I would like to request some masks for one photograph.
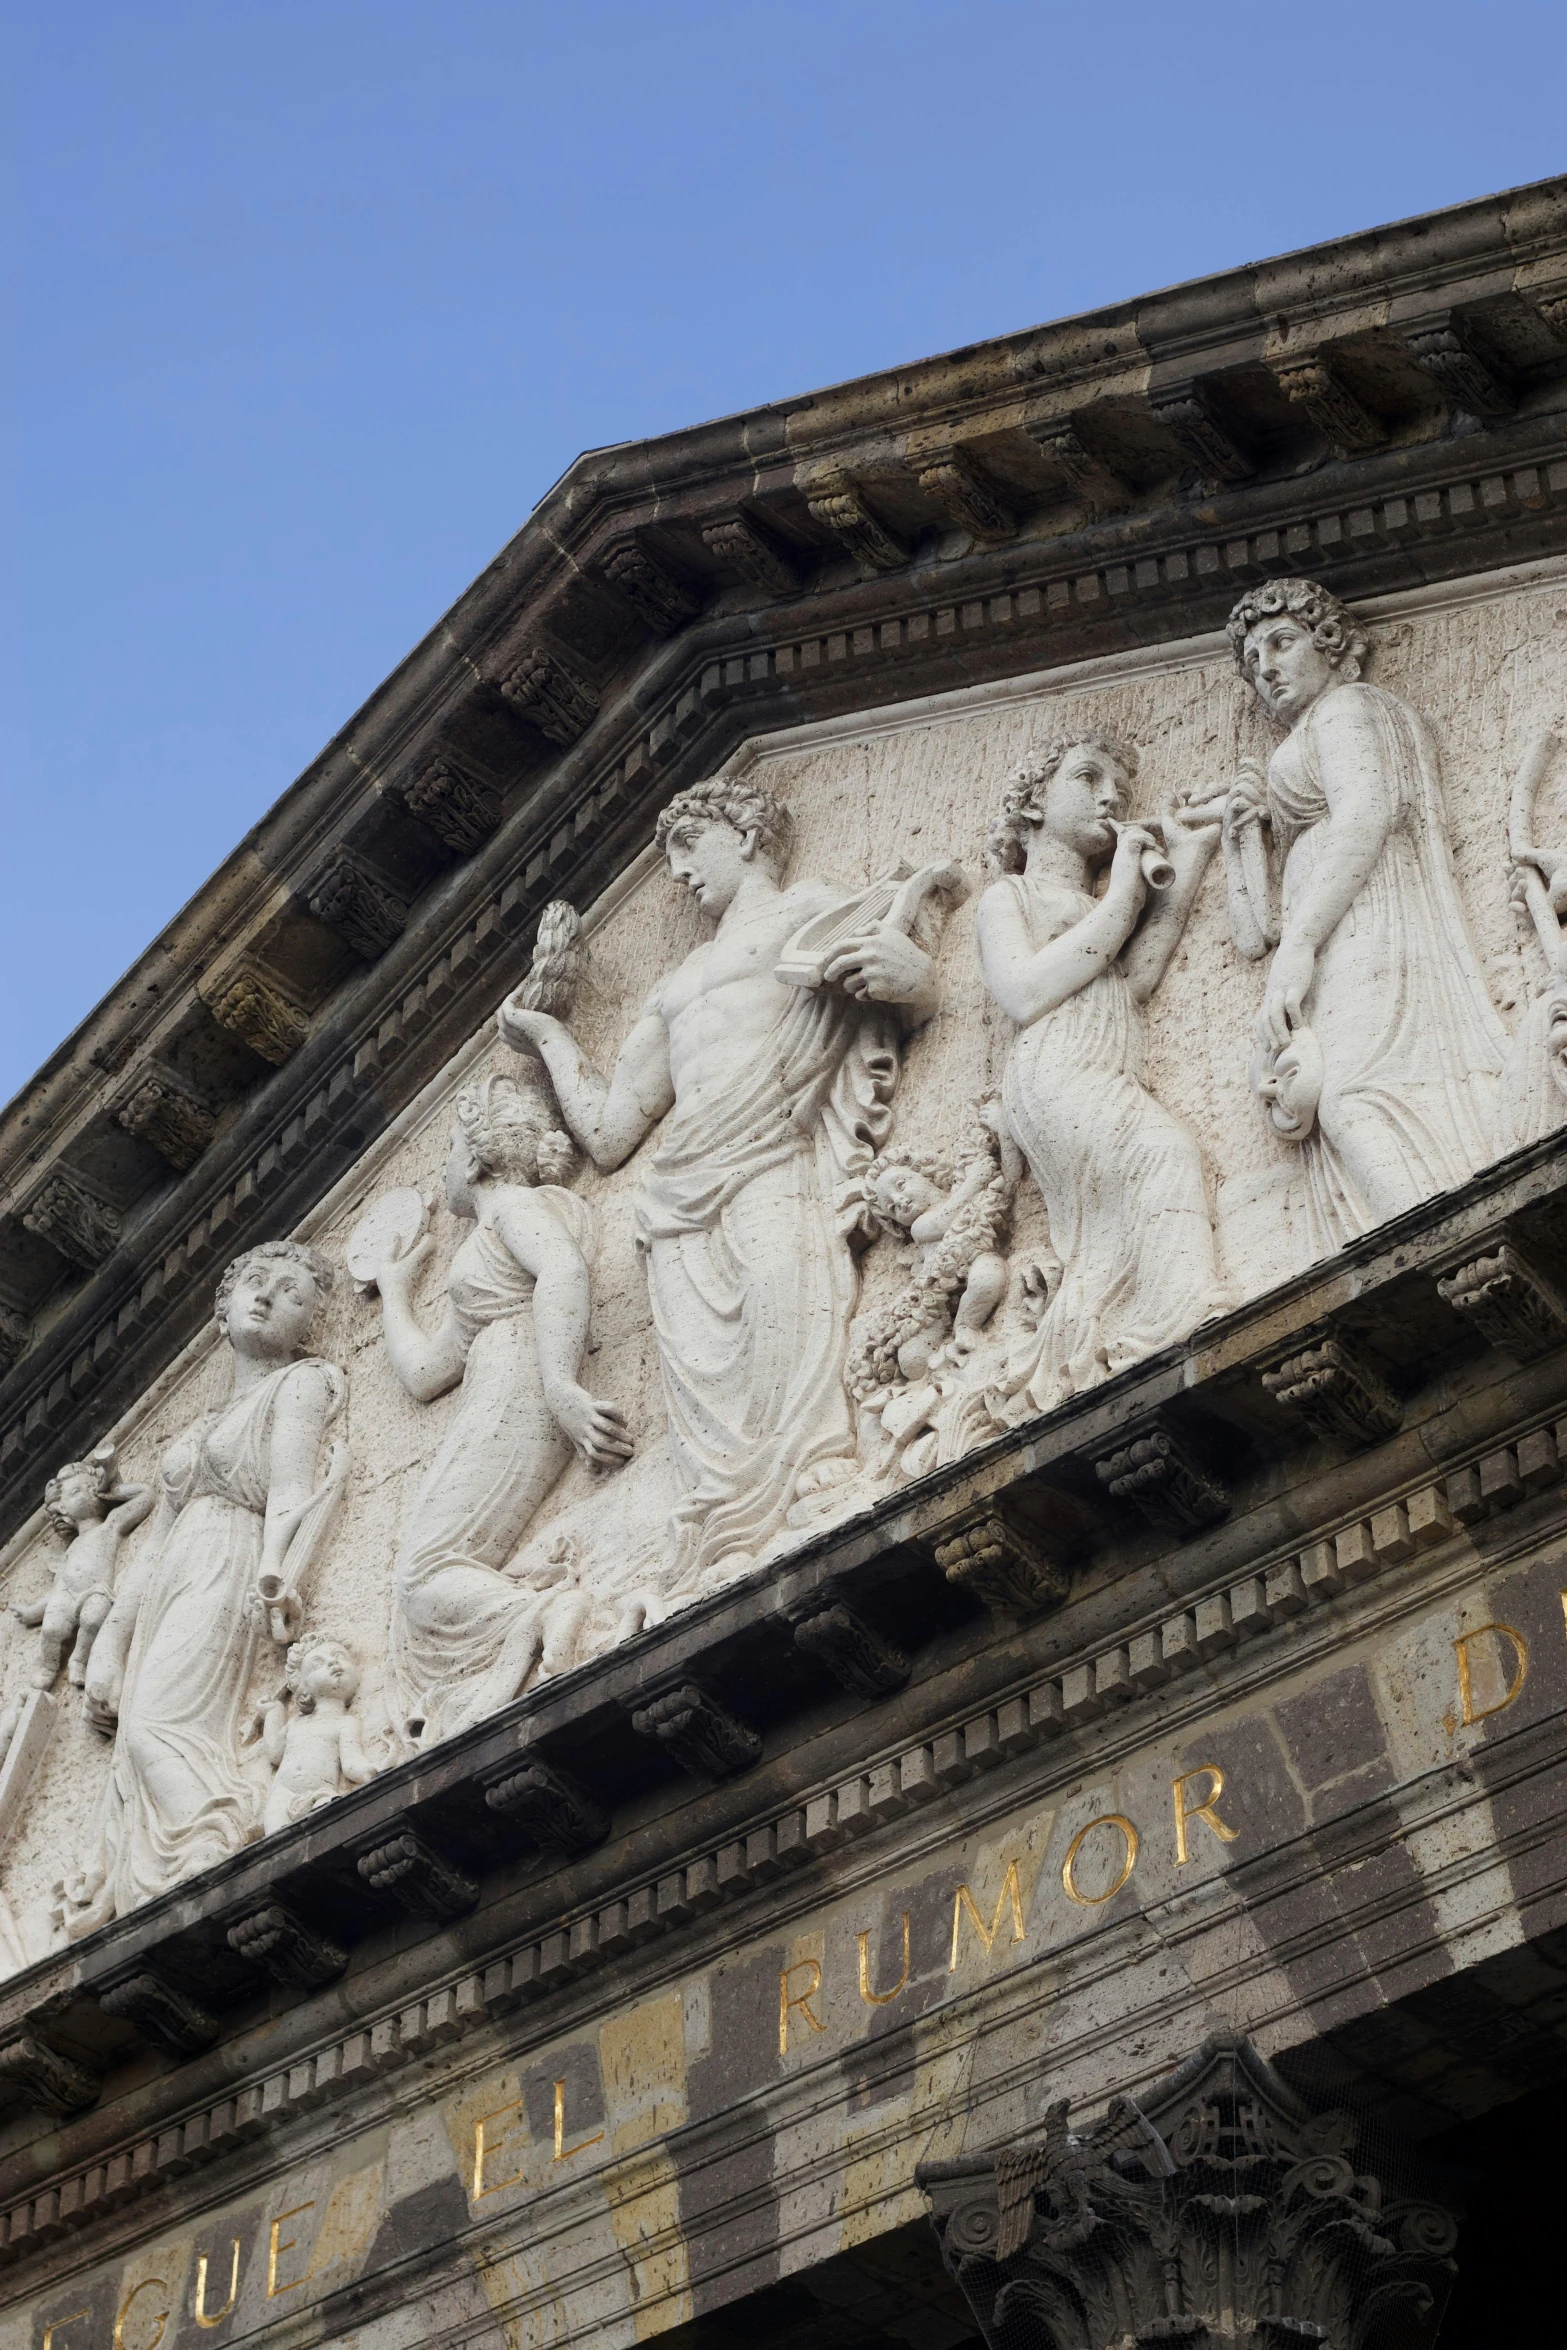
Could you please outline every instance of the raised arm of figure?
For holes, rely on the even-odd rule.
[[[1143,850],[1155,844],[1151,835],[1137,825],[1122,826],[1110,870],[1109,887],[1093,908],[1040,948],[1033,948],[1017,893],[1008,881],[995,883],[982,894],[977,915],[981,961],[986,983],[997,1004],[1020,1026],[1027,1026],[1099,978],[1125,945],[1142,908],[1146,889],[1140,862]]]
[[[609,1468],[630,1455],[633,1448],[619,1406],[593,1396],[579,1382],[578,1375],[587,1339],[591,1298],[589,1268],[574,1240],[543,1199],[514,1187],[497,1213],[496,1228],[516,1259],[534,1277],[533,1322],[545,1400],[558,1425],[592,1466]]]
[[[420,1326],[412,1309],[411,1292],[418,1273],[434,1251],[434,1240],[425,1233],[402,1254],[387,1261],[376,1273],[376,1286],[382,1302],[383,1335],[389,1360],[400,1384],[416,1402],[429,1402],[454,1387],[463,1377],[464,1353],[454,1310],[448,1300],[436,1331],[428,1334]]]
[[[1163,977],[1186,926],[1200,886],[1219,841],[1220,823],[1207,813],[1171,806],[1162,811],[1161,824],[1165,853],[1176,872],[1168,887],[1154,893],[1145,918],[1130,938],[1123,955],[1123,966],[1136,1001],[1146,1003]]]
[[[108,1511],[105,1522],[117,1540],[122,1540],[142,1524],[153,1508],[155,1496],[153,1486],[141,1484],[119,1484],[110,1498],[114,1505]]]
[[[1347,686],[1324,695],[1312,715],[1320,779],[1329,814],[1318,827],[1318,851],[1309,876],[1287,912],[1256,1025],[1259,1038],[1270,1048],[1280,1048],[1304,1019],[1304,1000],[1312,984],[1317,956],[1350,909],[1383,852],[1395,820],[1396,810],[1371,699],[1366,689]]]
[[[536,1052],[546,1066],[568,1130],[602,1172],[621,1166],[674,1101],[667,1028],[661,1015],[650,1003],[627,1038],[608,1083],[589,1065],[566,1025],[549,1014],[525,1009],[515,995],[501,1009],[497,1019],[503,1040],[517,1052]]]

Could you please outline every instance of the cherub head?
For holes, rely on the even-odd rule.
[[[98,1446],[86,1460],[65,1463],[47,1482],[44,1495],[45,1508],[56,1531],[69,1540],[86,1525],[101,1522],[108,1510],[118,1475],[116,1451],[111,1443]]]
[[[1130,789],[1139,768],[1136,750],[1119,738],[1095,733],[1060,736],[1021,762],[1008,783],[987,835],[986,861],[998,874],[1024,870],[1030,844],[1040,833],[1048,833],[1093,866],[1113,854],[1116,822],[1124,816]]]
[[[1316,581],[1281,577],[1249,590],[1234,606],[1226,625],[1238,667],[1271,716],[1281,724],[1293,725],[1329,686],[1359,680],[1369,641],[1345,605]]]
[[[911,1151],[890,1151],[873,1160],[865,1175],[866,1194],[882,1223],[908,1234],[921,1216],[940,1203],[944,1196],[937,1178],[942,1171],[934,1157]]]
[[[793,817],[787,806],[765,790],[740,778],[715,778],[677,793],[659,815],[655,838],[665,855],[671,875],[691,892],[704,912],[720,917],[732,901],[748,868],[759,863],[777,882],[787,867],[793,832]]]
[[[302,1715],[314,1711],[319,1700],[336,1698],[348,1704],[359,1689],[361,1671],[345,1645],[327,1636],[311,1636],[290,1645],[285,1658],[284,1686]]]

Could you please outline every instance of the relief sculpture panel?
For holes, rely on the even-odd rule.
[[[1240,599],[1225,639],[1207,638],[755,741],[662,812],[655,843],[596,907],[550,911],[530,976],[314,1212],[296,1240],[252,1249],[222,1278],[216,1323],[85,1461],[65,1463],[6,1556],[0,1742],[46,1703],[49,1745],[20,1816],[0,1821],[0,1945],[15,1964],[130,1908],[719,1586],[763,1569],[811,1533],[1130,1365],[1567,1119],[1567,759],[1562,753],[1567,578],[1549,566],[1350,612],[1317,582],[1275,579]]]

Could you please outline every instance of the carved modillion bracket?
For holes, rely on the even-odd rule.
[[[220,2036],[221,2024],[201,2003],[152,1965],[142,1965],[98,1991],[99,2004],[105,2012],[132,2024],[146,2036],[182,2055],[193,2055],[210,2046]]]
[[[23,1209],[21,1220],[25,1228],[52,1245],[63,1258],[90,1272],[103,1263],[119,1243],[122,1220],[118,1211],[69,1168],[57,1166]]]
[[[654,635],[670,637],[690,622],[700,609],[700,600],[693,590],[647,550],[634,536],[612,546],[597,565],[602,578],[627,602]]]
[[[1458,312],[1449,312],[1443,321],[1413,330],[1405,338],[1409,350],[1423,372],[1435,382],[1454,407],[1485,421],[1509,415],[1517,404],[1514,387],[1497,365],[1477,346],[1472,332]]]
[[[612,1825],[607,1811],[570,1776],[536,1755],[524,1753],[486,1783],[484,1800],[489,1808],[516,1822],[542,1849],[570,1853],[586,1852],[604,1841]]]
[[[1297,1414],[1315,1434],[1365,1445],[1398,1431],[1403,1419],[1402,1405],[1367,1359],[1365,1349],[1350,1335],[1322,1332],[1305,1345],[1297,1343],[1290,1354],[1262,1373],[1261,1383],[1268,1394],[1284,1408]]]
[[[1062,478],[1070,496],[1081,499],[1094,508],[1111,508],[1125,503],[1130,494],[1129,485],[1111,464],[1085,444],[1072,418],[1062,417],[1030,423],[1026,428],[1042,457]]]
[[[26,1351],[31,1335],[31,1322],[29,1317],[8,1305],[0,1303],[0,1377],[4,1376]]]
[[[210,1103],[192,1087],[161,1066],[144,1070],[113,1114],[123,1129],[150,1143],[178,1171],[188,1170],[212,1140],[216,1127],[216,1115]]]
[[[460,856],[476,852],[498,827],[502,811],[501,795],[490,783],[475,775],[448,753],[443,752],[428,760],[402,788],[401,796],[410,813]]]
[[[267,1062],[280,1067],[304,1041],[309,1031],[309,1018],[302,1004],[278,979],[248,959],[243,959],[210,988],[200,991],[214,1020]]]
[[[867,574],[888,573],[905,567],[910,551],[903,539],[877,515],[856,483],[843,473],[836,473],[805,487],[806,500],[813,518],[835,536]]]
[[[1443,1300],[1478,1329],[1489,1343],[1526,1360],[1544,1353],[1567,1340],[1567,1300],[1511,1240],[1504,1240],[1438,1276],[1437,1287]]]
[[[1096,1476],[1112,1498],[1131,1504],[1154,1525],[1184,1538],[1220,1521],[1229,1514],[1231,1498],[1226,1487],[1199,1463],[1183,1440],[1161,1422],[1145,1425],[1134,1437],[1094,1461]]]
[[[404,933],[409,915],[409,903],[374,867],[352,850],[342,845],[335,848],[304,894],[312,915],[335,930],[365,961],[375,961]]]
[[[983,543],[998,543],[1015,536],[1019,521],[1015,508],[966,449],[956,446],[944,451],[927,453],[919,462],[918,477],[921,489],[941,507],[953,522]]]
[[[1274,377],[1292,405],[1299,408],[1339,457],[1351,458],[1383,445],[1388,436],[1382,420],[1370,412],[1335,372],[1329,349],[1296,357],[1275,359],[1271,364]]]
[[[909,1680],[911,1665],[907,1655],[871,1628],[830,1584],[789,1610],[796,1646],[819,1660],[848,1691],[868,1697],[879,1697],[900,1690]]]
[[[265,1970],[274,1980],[306,1989],[318,1988],[342,1975],[348,1963],[347,1950],[306,1923],[282,1902],[272,1901],[232,1921],[226,1929],[228,1943],[241,1957]]]
[[[1070,1590],[1070,1572],[1061,1559],[999,1497],[953,1527],[944,1529],[934,1542],[935,1562],[950,1583],[980,1600],[989,1611],[1004,1616],[1036,1613],[1063,1603]]]
[[[479,1885],[466,1871],[442,1857],[416,1832],[405,1826],[360,1853],[356,1864],[360,1876],[376,1891],[391,1898],[411,1914],[437,1924],[446,1924],[467,1913],[478,1903]]]
[[[1221,485],[1246,479],[1256,470],[1251,460],[1213,416],[1197,386],[1152,398],[1152,412],[1203,477]]]
[[[600,708],[600,693],[579,676],[557,655],[536,643],[528,647],[500,682],[500,690],[548,740],[567,748],[584,734]]]
[[[714,557],[750,583],[777,595],[793,593],[800,587],[799,566],[782,550],[767,531],[744,512],[738,511],[702,525],[702,539]]]
[[[102,2088],[98,2074],[85,2065],[60,2053],[32,2032],[22,2029],[0,2043],[0,2091],[7,2091],[16,2103],[61,2116],[81,2112],[96,2103]]]
[[[693,1681],[681,1680],[631,1710],[633,1729],[660,1744],[682,1768],[697,1776],[718,1779],[730,1777],[754,1763],[763,1751],[760,1735]]]

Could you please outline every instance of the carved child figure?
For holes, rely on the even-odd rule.
[[[120,1483],[115,1448],[106,1442],[83,1461],[66,1463],[45,1486],[45,1505],[54,1527],[68,1544],[48,1595],[38,1602],[15,1604],[13,1613],[28,1627],[41,1627],[40,1653],[31,1684],[42,1691],[52,1688],[68,1648],[67,1678],[72,1685],[83,1686],[94,1640],[111,1607],[120,1543],[149,1515],[154,1496],[150,1485]]]
[[[283,1693],[266,1706],[261,1721],[261,1741],[274,1773],[263,1816],[263,1834],[273,1834],[375,1775],[362,1747],[358,1721],[350,1709],[360,1686],[359,1668],[343,1644],[326,1637],[307,1637],[287,1650]]]

